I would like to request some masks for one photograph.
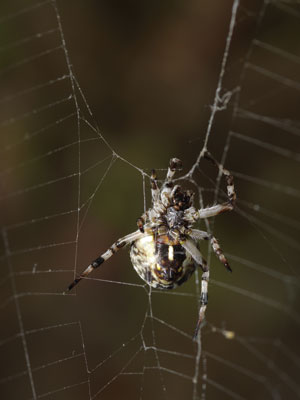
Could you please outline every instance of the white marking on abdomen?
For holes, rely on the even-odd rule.
[[[168,257],[169,261],[173,261],[174,259],[174,250],[173,246],[170,245],[168,248]]]

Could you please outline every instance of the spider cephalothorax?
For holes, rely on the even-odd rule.
[[[207,151],[204,156],[216,165],[225,177],[227,184],[228,202],[197,210],[193,207],[193,201],[194,193],[189,190],[182,190],[179,185],[174,185],[173,178],[176,171],[181,169],[181,161],[175,158],[171,159],[165,181],[160,189],[157,183],[155,170],[152,171],[151,178],[152,206],[137,220],[138,230],[118,240],[104,253],[90,264],[69,286],[69,291],[83,278],[109,258],[119,249],[127,244],[131,244],[130,255],[133,266],[140,277],[152,287],[162,289],[171,289],[185,282],[199,266],[203,272],[202,276],[200,306],[199,316],[195,334],[197,335],[200,324],[204,317],[207,301],[207,288],[209,276],[209,272],[206,262],[202,256],[198,244],[200,240],[209,240],[213,250],[227,269],[232,271],[215,237],[204,231],[192,228],[198,219],[212,217],[224,211],[233,209],[236,198],[232,175],[219,164],[214,159]]]

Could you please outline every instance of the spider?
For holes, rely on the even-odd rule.
[[[209,270],[207,264],[198,247],[198,241],[203,240],[209,240],[213,250],[228,271],[232,271],[227,260],[222,251],[216,238],[205,231],[191,228],[198,219],[213,217],[225,211],[229,211],[234,208],[236,197],[232,175],[215,160],[210,153],[206,151],[203,156],[215,165],[226,179],[228,201],[222,204],[218,204],[197,210],[193,205],[194,192],[187,190],[182,190],[180,186],[174,184],[173,179],[175,172],[182,169],[182,162],[176,158],[171,158],[165,181],[160,190],[157,183],[156,172],[152,169],[151,180],[152,207],[147,210],[137,221],[138,230],[119,239],[100,256],[93,261],[69,286],[69,291],[83,279],[107,260],[121,248],[130,243],[130,255],[132,264],[139,276],[151,287],[161,289],[172,289],[182,284],[189,279],[198,266],[202,269],[200,304],[199,315],[194,335],[196,339],[202,321],[203,321],[208,300],[208,290]]]

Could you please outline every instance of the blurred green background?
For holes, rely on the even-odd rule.
[[[69,2],[65,0],[39,2],[14,0],[1,2],[0,77],[1,81],[0,118],[1,128],[0,185],[1,217],[1,361],[0,391],[2,399],[154,399],[297,399],[300,395],[297,379],[299,368],[299,196],[299,81],[299,26],[300,9],[296,2],[240,1],[221,94],[233,91],[231,100],[225,109],[217,113],[207,146],[219,161],[226,154],[226,167],[233,172],[238,196],[237,210],[219,217],[210,225],[231,262],[233,274],[228,274],[212,255],[207,321],[201,332],[201,347],[191,341],[198,311],[199,288],[194,278],[175,291],[150,293],[132,268],[127,250],[118,253],[68,296],[61,295],[75,275],[118,238],[136,229],[136,220],[150,204],[150,184],[146,174],[156,167],[160,180],[164,178],[170,157],[182,158],[185,173],[193,166],[203,145],[219,76],[231,15],[232,2],[207,1],[126,1],[112,0]],[[202,161],[191,182],[183,183],[195,191],[198,205],[200,188],[206,206],[214,201],[216,171]],[[224,202],[224,181],[217,199]],[[235,332],[233,339],[226,338],[226,330]]]

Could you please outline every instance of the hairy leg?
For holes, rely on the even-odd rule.
[[[132,233],[125,236],[125,237],[121,238],[114,243],[100,256],[93,261],[68,287],[68,290],[70,290],[79,283],[82,279],[83,278],[87,277],[93,270],[97,268],[107,260],[121,248],[130,243],[144,236],[144,234],[139,230],[137,231]]]
[[[221,249],[217,239],[213,236],[204,231],[199,230],[195,229],[191,229],[191,237],[196,240],[209,240],[213,250],[220,260],[226,268],[228,270],[232,273],[232,270],[226,258]]]

